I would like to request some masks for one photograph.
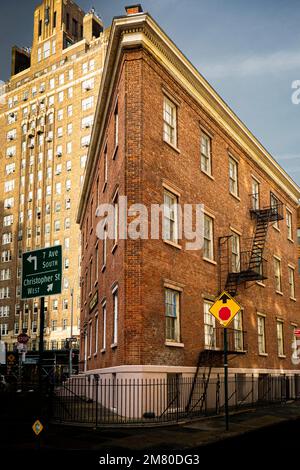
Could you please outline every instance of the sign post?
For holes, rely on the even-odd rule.
[[[44,350],[44,338],[45,316],[45,296],[57,295],[61,293],[62,275],[62,246],[58,245],[29,252],[24,252],[22,256],[22,299],[36,298],[41,297],[40,308],[40,323],[39,346],[39,381],[41,387],[42,377],[42,370]]]
[[[224,343],[224,389],[225,411],[225,427],[227,432],[229,429],[229,424],[228,383],[228,341],[227,330],[228,326],[231,322],[237,313],[241,310],[241,306],[237,303],[235,299],[232,297],[225,291],[223,291],[210,308],[209,311],[218,321],[224,329],[223,333]]]

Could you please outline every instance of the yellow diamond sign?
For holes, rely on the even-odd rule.
[[[36,420],[32,427],[32,428],[34,432],[37,436],[42,432],[43,428],[43,427],[42,423],[38,420]]]
[[[224,290],[211,307],[210,307],[209,311],[219,322],[222,326],[226,328],[231,322],[235,316],[241,309],[241,307],[236,300],[232,297]]]

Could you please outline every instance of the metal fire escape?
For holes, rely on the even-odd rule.
[[[224,289],[233,296],[237,295],[238,286],[244,283],[263,280],[267,278],[266,273],[266,261],[263,256],[266,243],[268,228],[270,223],[278,223],[278,221],[283,219],[283,206],[281,202],[273,197],[269,207],[259,208],[258,201],[258,194],[251,194],[251,204],[250,213],[251,219],[256,221],[253,237],[250,239],[251,249],[247,251],[240,252],[238,265],[232,262],[231,253],[232,249],[231,244],[232,235],[223,236],[219,240],[219,288],[220,292]],[[216,347],[218,342],[222,346],[222,341],[217,341],[215,335],[210,345],[206,345],[204,350],[199,353],[197,366],[187,404],[186,411],[191,412],[199,406],[201,411],[205,405],[212,368],[222,366],[224,352],[222,347]],[[242,331],[242,347],[236,347],[236,330],[228,329],[229,337],[229,343],[228,354],[235,355],[241,353],[245,353],[245,331]],[[218,329],[214,328],[214,336],[219,329],[222,336],[222,328]],[[200,370],[204,371],[201,378]]]

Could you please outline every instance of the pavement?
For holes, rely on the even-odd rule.
[[[81,458],[90,463],[88,468],[92,468],[94,464],[98,466],[100,457],[106,458],[117,456],[136,456],[136,466],[119,465],[113,461],[109,462],[111,468],[135,468],[143,463],[137,456],[166,454],[167,455],[185,455],[196,454],[201,458],[208,454],[218,456],[218,450],[223,448],[230,447],[230,443],[241,443],[242,436],[253,436],[246,439],[259,443],[261,439],[266,441],[267,436],[276,436],[284,426],[288,427],[292,422],[298,437],[300,429],[300,402],[292,402],[286,404],[252,409],[230,414],[229,431],[225,431],[225,421],[223,416],[204,418],[194,421],[174,425],[159,427],[127,427],[117,428],[107,427],[94,429],[87,427],[51,424],[43,422],[44,428],[39,437],[35,436],[27,419],[23,421],[21,415],[18,423],[12,422],[2,423],[2,427],[5,431],[0,440],[0,450],[13,453],[13,455],[37,453],[49,463],[54,459],[63,462],[62,456],[69,462],[78,463]],[[275,430],[272,435],[271,429]]]

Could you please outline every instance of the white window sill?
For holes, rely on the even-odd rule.
[[[117,345],[117,343],[113,343],[112,345],[111,343],[111,349],[117,348],[118,343]]]
[[[294,297],[290,297],[290,301],[291,300],[295,302],[298,300]]]
[[[93,355],[95,358],[97,356],[97,352],[96,351]]]
[[[276,290],[276,292],[275,290],[276,294],[283,296],[283,292],[281,291]]]
[[[91,358],[90,354],[88,357],[88,360],[92,359]]]
[[[294,243],[294,240],[288,237],[288,241],[292,243]]]
[[[104,264],[101,269],[101,272],[104,272],[106,268],[106,264]]]
[[[102,192],[105,192],[107,185],[107,181],[105,181],[103,185]]]
[[[204,170],[201,169],[201,172],[212,180],[215,181],[215,178],[209,173]]]
[[[229,194],[233,197],[238,201],[240,202],[241,200],[239,196],[229,191]]]
[[[164,139],[163,140],[164,142],[179,154],[181,153],[180,151],[176,146]]]
[[[262,287],[266,287],[266,286],[263,282],[259,281],[256,281],[256,284]]]
[[[285,359],[286,357],[286,355],[279,355],[278,353],[278,357],[282,359]]]
[[[162,241],[167,244],[181,250],[182,248],[182,246],[177,243],[170,240],[163,239],[165,240]]]
[[[204,261],[214,265],[217,265],[217,262],[214,260],[208,259],[210,258],[203,257],[203,259]]]
[[[182,348],[184,347],[184,343],[174,342],[170,341],[166,341],[165,344],[165,346],[177,347]]]
[[[268,355],[268,353],[259,353],[258,352],[259,356],[267,357]]]
[[[106,349],[104,348],[100,350],[101,355],[102,354],[106,352]]]
[[[271,226],[276,230],[276,231],[280,233],[280,231],[279,227],[278,227],[274,225]]]

